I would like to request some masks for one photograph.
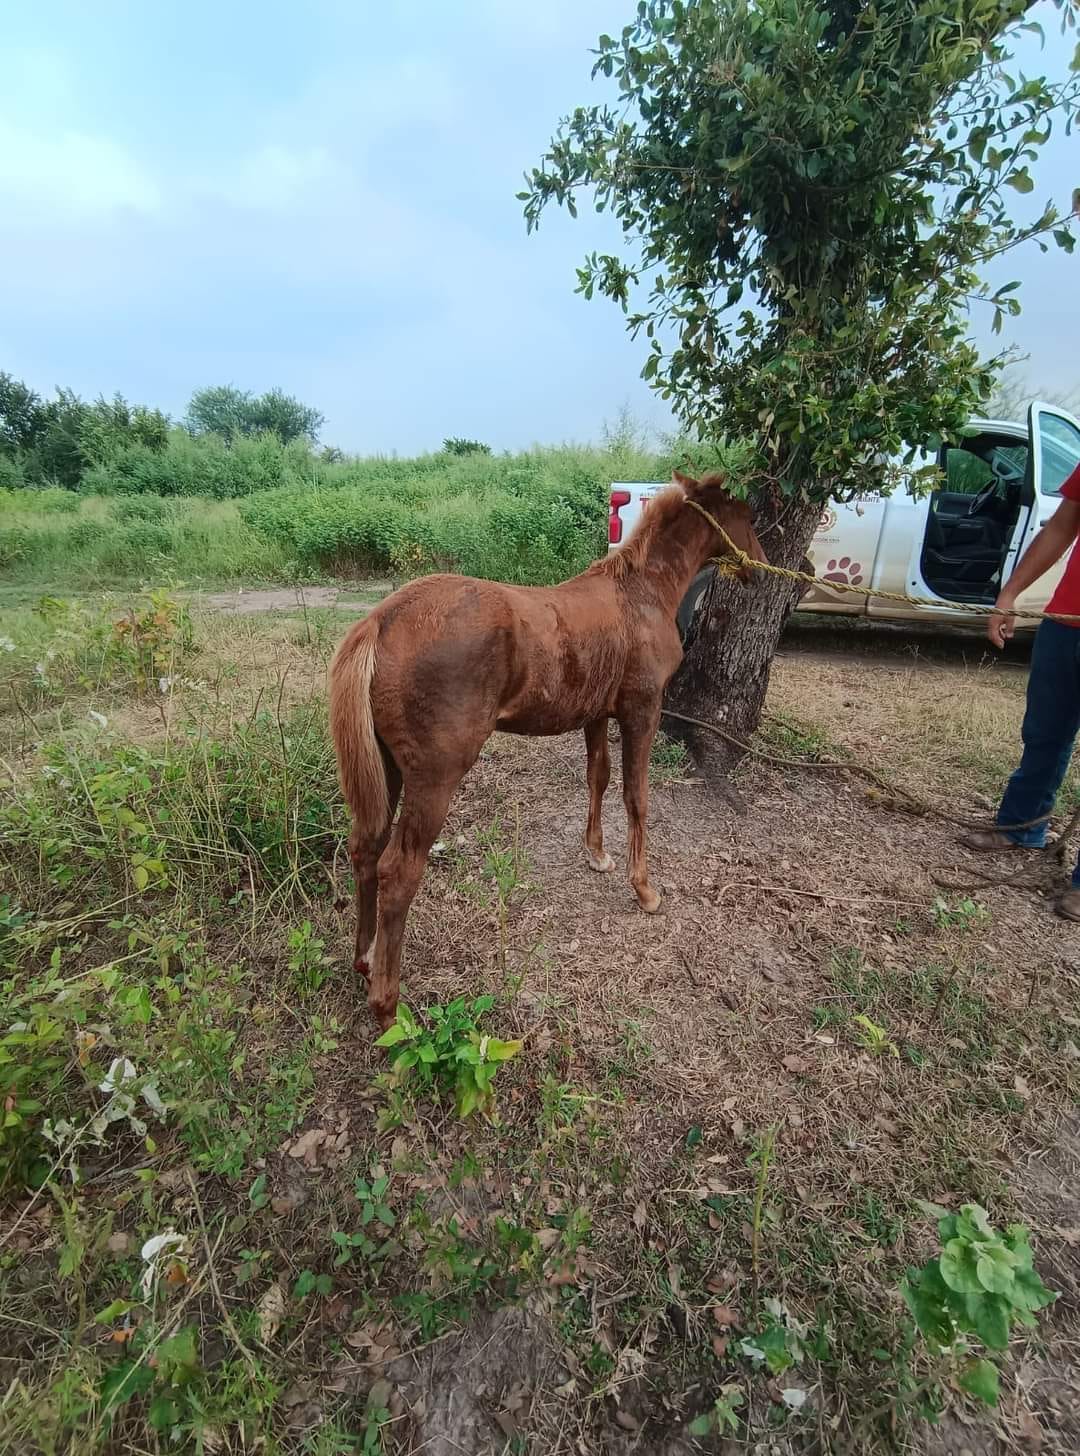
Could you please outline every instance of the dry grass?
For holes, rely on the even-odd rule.
[[[166,922],[193,927],[214,964],[234,964],[251,1129],[270,1129],[236,1176],[200,1171],[176,1130],[158,1132],[155,1153],[121,1143],[80,1194],[85,1224],[108,1215],[133,1243],[170,1223],[192,1237],[189,1283],[173,1294],[199,1326],[203,1400],[217,1400],[206,1450],[354,1451],[368,1434],[398,1452],[687,1452],[721,1447],[689,1438],[686,1425],[732,1383],[745,1395],[738,1449],[775,1452],[1009,1451],[1038,1432],[1044,1453],[1078,1450],[1077,1335],[1077,940],[1041,899],[1012,890],[942,897],[933,868],[966,863],[944,825],[887,811],[844,777],[746,764],[740,780],[751,814],[736,820],[659,756],[651,819],[652,855],[666,903],[657,918],[639,913],[621,875],[591,875],[579,844],[586,803],[582,744],[494,739],[460,791],[409,921],[405,994],[414,1006],[488,990],[499,998],[491,1029],[525,1039],[525,1052],[499,1074],[501,1125],[459,1124],[445,1111],[372,1087],[381,1066],[344,962],[351,920],[343,862],[328,859],[326,888],[289,907],[257,888],[238,914],[209,904],[161,907]],[[771,710],[928,795],[972,809],[1011,763],[1022,704],[1023,674],[967,662],[946,647],[928,661],[799,635],[776,663]],[[905,1353],[899,1277],[931,1252],[931,1228],[915,1200],[972,1200],[1031,1225],[1041,1268],[1063,1295],[1037,1337],[1019,1347],[996,1418],[980,1417],[954,1397],[943,1437],[919,1419],[908,1388],[928,1367]],[[0,1297],[11,1335],[0,1417],[16,1447],[46,1450],[26,1412],[63,1405],[57,1388],[84,1359],[91,1384],[114,1353],[73,1334],[80,1297],[105,1305],[125,1280],[104,1250],[86,1270],[84,1295],[54,1274],[64,1240],[55,1204],[40,1198],[18,1231],[19,1266]],[[168,731],[229,735],[263,700],[281,713],[321,693],[326,660],[344,617],[232,618],[202,624],[197,689],[177,690]],[[324,1297],[295,1295],[303,1270],[330,1271],[329,1229],[353,1226],[352,1180],[377,1162],[388,1170],[402,1250],[376,1269],[347,1265]],[[762,1327],[765,1298],[776,1298],[812,1332],[800,1363],[776,1379],[739,1356],[738,1338]],[[297,998],[285,938],[303,917],[335,958],[335,971],[311,999]],[[109,1433],[96,1424],[85,1451],[155,1449],[135,1404]],[[118,954],[105,924],[71,954],[73,971]],[[260,1342],[257,1311],[275,1284],[286,1294],[282,1331]],[[160,716],[134,706],[112,712],[113,729],[161,736]],[[513,866],[504,917],[485,856],[497,842]],[[626,838],[616,776],[605,812],[609,847],[619,862]],[[311,1072],[280,1129],[267,1106],[305,1066]],[[310,1169],[288,1151],[304,1130],[327,1134]],[[873,1055],[853,1018],[867,1014],[897,1049]],[[254,1208],[248,1190],[263,1174],[270,1203]],[[809,1392],[798,1414],[780,1400],[794,1386]]]

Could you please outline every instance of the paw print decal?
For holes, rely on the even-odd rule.
[[[821,579],[847,585],[857,586],[861,584],[863,580],[861,563],[852,560],[847,555],[838,559],[828,560],[826,571]]]

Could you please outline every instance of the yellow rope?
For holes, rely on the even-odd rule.
[[[717,568],[726,575],[748,568],[792,581],[839,592],[845,592],[888,601],[962,613],[988,616],[999,615],[1032,620],[1080,621],[1080,614],[1054,613],[1020,609],[1001,612],[995,607],[971,603],[954,603],[932,598],[887,591],[871,586],[856,585],[824,579],[802,571],[785,568],[757,560],[736,545],[714,516],[697,501],[687,500],[688,504],[705,517],[717,532],[729,554],[729,558],[714,558]]]

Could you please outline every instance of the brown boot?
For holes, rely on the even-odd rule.
[[[988,828],[970,831],[960,836],[958,841],[960,845],[974,851],[984,853],[1015,850],[1027,847],[1016,843],[1002,831],[995,828]]]
[[[1073,887],[1066,891],[1059,897],[1056,907],[1057,914],[1063,918],[1072,921],[1080,922],[1080,888]]]

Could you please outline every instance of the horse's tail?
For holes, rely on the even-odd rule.
[[[382,751],[376,735],[371,702],[371,687],[376,668],[377,627],[366,622],[348,635],[335,654],[330,671],[330,725],[335,747],[342,789],[355,820],[374,836],[384,831],[389,818],[389,796]]]

